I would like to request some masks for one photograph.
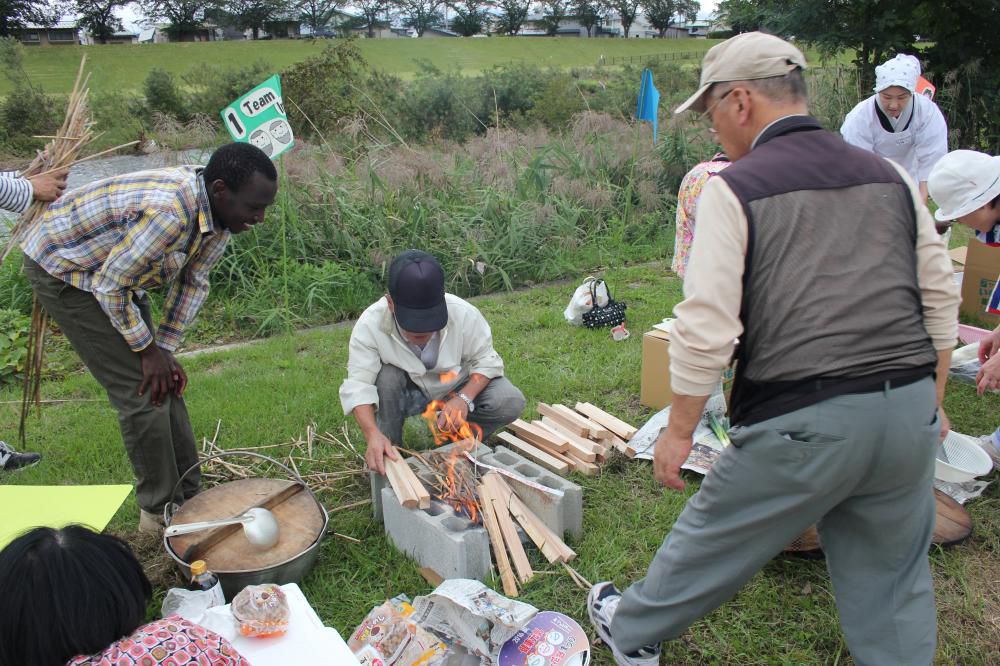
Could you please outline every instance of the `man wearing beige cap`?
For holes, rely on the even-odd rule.
[[[669,425],[655,443],[654,474],[667,487],[681,490],[680,467],[692,448],[692,433],[723,370],[734,358],[738,361],[731,405],[732,440],[683,511],[653,559],[646,576],[620,594],[609,581],[594,586],[588,600],[590,619],[621,665],[658,664],[661,641],[679,637],[689,625],[735,595],[760,568],[810,525],[818,523],[844,633],[856,664],[931,664],[935,646],[935,608],[927,555],[935,514],[932,484],[934,456],[947,420],[940,406],[957,329],[958,295],[947,254],[916,186],[903,169],[828,132],[808,113],[802,52],[779,38],[748,32],[711,48],[703,63],[700,89],[676,111],[695,110],[710,125],[733,164],[707,183],[698,206],[699,223],[685,280],[685,300],[675,308],[670,367],[674,397]]]

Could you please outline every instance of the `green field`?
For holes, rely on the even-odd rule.
[[[86,54],[92,75],[91,86],[93,92],[139,90],[149,71],[157,67],[179,75],[204,62],[226,66],[240,66],[262,58],[278,70],[320,53],[330,40],[282,40],[278,41],[245,41],[75,47],[34,47],[25,49],[26,71],[47,93],[67,93],[71,88],[81,55]],[[422,60],[441,68],[457,67],[464,72],[477,72],[494,65],[517,62],[557,67],[585,67],[597,65],[601,57],[644,56],[677,52],[703,52],[716,42],[705,40],[638,40],[491,37],[486,39],[363,39],[358,42],[362,54],[374,67],[407,77],[416,73]],[[10,82],[0,77],[0,96],[10,90]]]

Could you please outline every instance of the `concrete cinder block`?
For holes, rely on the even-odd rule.
[[[540,485],[562,491],[563,495],[558,497],[530,487],[507,477],[503,477],[528,508],[533,512],[551,529],[559,535],[569,534],[574,538],[581,538],[583,522],[583,508],[582,487],[544,468],[503,446],[498,446],[490,453],[484,455],[479,459],[484,463],[505,469]]]
[[[386,534],[398,549],[414,558],[420,565],[432,568],[445,578],[464,578],[483,579],[490,570],[491,562],[489,536],[485,529],[456,514],[450,506],[434,500],[430,510],[410,509],[402,507],[385,477],[372,473],[371,477],[373,514],[384,523]],[[548,527],[561,536],[568,534],[578,539],[582,533],[582,488],[525,458],[512,450],[499,446],[494,450],[482,445],[475,452],[476,459],[485,464],[506,470],[537,484],[561,491],[563,495],[557,496],[535,489],[509,477],[503,477],[522,500]],[[419,473],[422,464],[412,459],[407,461]],[[436,450],[447,453],[453,444]]]
[[[412,557],[422,566],[432,568],[445,579],[458,578],[484,579],[491,568],[490,543],[486,530],[457,515],[445,504],[435,501],[429,510],[408,509],[401,506],[392,488],[387,486],[381,490],[382,514],[387,536],[399,550]]]

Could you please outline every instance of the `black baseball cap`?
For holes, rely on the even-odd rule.
[[[448,313],[445,298],[443,269],[437,259],[429,253],[414,249],[410,249],[397,256],[390,265],[388,279],[388,290],[394,304],[396,320],[400,328],[413,333],[426,333],[438,331],[444,328],[448,322]]]

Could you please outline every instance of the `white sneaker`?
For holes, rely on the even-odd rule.
[[[979,437],[977,440],[979,445],[990,457],[993,462],[994,468],[1000,469],[1000,451],[998,449],[992,434],[988,434]]]
[[[659,645],[644,647],[635,652],[626,654],[620,651],[612,638],[610,629],[613,617],[621,599],[621,595],[612,582],[602,582],[593,586],[588,595],[588,613],[592,624],[599,637],[611,650],[618,666],[659,666],[661,649]]]

